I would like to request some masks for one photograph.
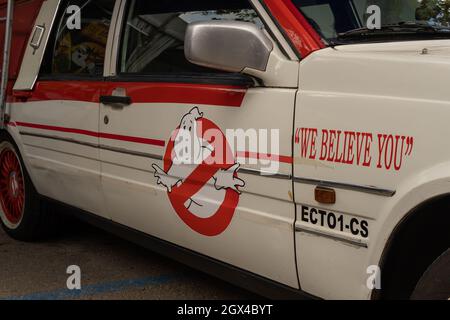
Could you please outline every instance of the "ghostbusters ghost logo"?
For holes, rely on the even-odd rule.
[[[211,121],[205,118],[198,108],[194,108],[183,117],[178,128],[174,132],[166,150],[164,161],[164,169],[153,163],[157,183],[167,189],[167,193],[170,201],[177,214],[191,229],[205,236],[216,236],[224,232],[231,222],[239,200],[240,192],[239,188],[245,187],[245,182],[238,177],[238,173],[240,166],[235,160],[230,147],[223,132]]]

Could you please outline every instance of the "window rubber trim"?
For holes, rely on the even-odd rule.
[[[198,84],[208,84],[229,85],[233,85],[245,87],[253,87],[256,85],[257,81],[252,77],[240,74],[204,74],[200,73],[198,74],[156,74],[152,75],[144,74],[122,74],[115,76],[105,78],[106,81],[115,82],[137,82],[160,83],[175,83]]]

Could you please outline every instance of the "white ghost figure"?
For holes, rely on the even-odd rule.
[[[212,146],[206,144],[200,136],[197,120],[201,119],[203,115],[198,108],[194,108],[186,115],[182,118],[179,129],[175,138],[174,149],[175,156],[172,162],[177,165],[186,164],[197,165],[201,164],[204,160],[211,155],[214,150]]]
[[[173,187],[181,185],[193,172],[196,168],[214,152],[214,148],[205,140],[201,137],[201,133],[198,127],[198,121],[204,116],[196,106],[187,114],[181,120],[179,129],[174,139],[174,144],[172,166],[167,173],[157,165],[153,164],[155,175],[158,184],[164,186],[170,194]],[[239,170],[240,166],[237,162],[233,166],[226,170],[221,169],[194,195],[186,201],[185,206],[191,213],[201,218],[209,218],[215,214],[224,201],[227,190],[230,189],[240,194],[238,187],[245,187],[245,182],[235,176]]]

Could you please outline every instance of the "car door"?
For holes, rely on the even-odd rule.
[[[295,288],[299,288],[296,270],[293,230],[295,211],[292,196],[292,148],[293,116],[297,79],[295,73],[299,63],[293,61],[294,83],[285,87],[274,84],[270,87],[259,85],[255,79],[239,74],[232,74],[195,66],[187,61],[184,55],[184,35],[188,24],[197,21],[222,20],[243,20],[263,27],[261,20],[248,1],[235,0],[195,1],[161,1],[122,1],[121,17],[122,27],[117,29],[112,54],[111,73],[102,96],[100,124],[100,156],[102,163],[102,182],[108,213],[118,223]],[[200,158],[184,164],[182,158],[187,155],[190,161],[197,150]],[[183,142],[190,141],[191,152],[184,151]],[[205,159],[213,157],[227,160],[208,163]],[[283,56],[274,41],[275,50]]]
[[[312,294],[326,298],[358,299],[370,296],[371,291],[367,281],[369,275],[380,275],[378,266],[369,257],[374,252],[383,217],[392,203],[401,178],[407,170],[411,170],[411,156],[414,146],[414,138],[407,135],[395,110],[401,110],[405,104],[413,105],[396,96],[396,88],[392,87],[392,95],[388,91],[382,68],[398,68],[399,62],[393,62],[388,66],[372,58],[373,52],[377,52],[378,48],[367,48],[358,54],[358,49],[343,46],[321,50],[302,61],[300,68],[300,88],[296,102],[294,157],[294,185],[297,208],[296,236],[299,274],[303,289]],[[317,30],[327,30],[328,37],[343,32],[338,28],[348,28],[335,21],[353,22],[351,28],[357,28],[358,15],[363,18],[367,8],[365,1],[359,1],[355,11],[351,10],[355,1],[343,1],[338,4],[334,1],[310,2],[294,1],[296,5],[314,25]]]
[[[19,129],[26,157],[30,162],[37,190],[43,195],[93,213],[103,215],[98,142],[99,97],[103,81],[104,64],[107,40],[110,27],[112,14],[115,4],[114,0],[93,1],[81,0],[70,0],[45,3],[36,24],[35,30],[24,58],[24,63],[14,93],[17,100],[11,111],[11,118]],[[30,70],[35,70],[35,74],[30,74]],[[39,40],[41,36],[47,41]]]

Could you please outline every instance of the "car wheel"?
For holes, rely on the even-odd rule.
[[[17,240],[24,241],[32,241],[42,237],[48,235],[54,225],[54,218],[42,211],[40,198],[33,185],[17,148],[9,137],[5,133],[1,133],[0,138],[0,221],[3,228],[8,235]]]
[[[419,281],[411,297],[414,300],[450,300],[450,249],[449,249],[436,260],[433,263],[424,274]]]

